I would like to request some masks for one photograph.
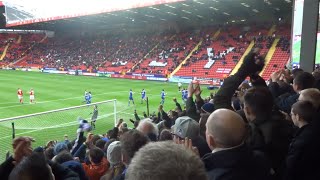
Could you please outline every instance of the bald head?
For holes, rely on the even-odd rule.
[[[300,92],[299,101],[308,101],[312,103],[314,107],[314,108],[319,109],[320,107],[320,91],[318,89],[314,88],[311,88],[303,90]]]
[[[208,138],[212,138],[215,144],[221,147],[222,148],[226,148],[233,147],[239,145],[243,142],[247,132],[246,129],[246,125],[241,116],[236,113],[233,111],[226,109],[219,109],[215,111],[209,116],[206,126],[207,130],[206,135],[209,146],[212,146],[208,140]]]

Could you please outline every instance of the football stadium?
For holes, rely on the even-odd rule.
[[[271,180],[320,179],[320,166],[313,163],[320,159],[320,143],[317,139],[320,135],[320,4],[318,0],[106,0],[70,0],[66,1],[14,0],[1,0],[0,5],[0,101],[0,179],[21,180],[27,179],[40,180],[78,180],[132,180],[226,180],[241,179],[256,180],[260,179]]]

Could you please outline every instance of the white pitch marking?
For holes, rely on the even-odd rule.
[[[16,134],[16,136],[18,136],[24,134],[35,132],[47,129],[55,128],[60,127],[64,127],[65,125],[71,124],[71,125],[70,126],[74,124],[72,124],[70,123],[74,123],[73,121],[71,122],[60,124],[55,126],[42,128],[29,131],[23,132]],[[0,140],[8,138],[13,136],[11,135],[9,136],[4,136],[0,138]],[[104,116],[107,117],[114,114],[115,113],[111,113],[106,115]],[[119,113],[123,111],[128,110],[126,109],[119,111],[116,112]],[[77,124],[79,122],[77,122],[73,125]]]
[[[37,104],[46,103],[50,102],[61,101],[71,99],[75,99],[83,97],[84,96],[77,96],[79,97],[75,97],[60,99],[45,101],[36,101]],[[21,106],[32,105],[34,104],[30,104],[26,103],[24,104],[22,104],[10,106],[0,107],[0,109],[4,109],[14,107]],[[115,92],[110,92],[106,93],[94,94],[94,96],[104,95],[107,94],[111,94],[121,92],[128,92],[126,91],[117,91]],[[8,103],[0,103],[1,104],[10,104]],[[17,103],[19,102],[14,102]]]

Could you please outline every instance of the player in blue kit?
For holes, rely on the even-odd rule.
[[[141,94],[141,104],[143,104],[143,101],[146,101],[146,93],[145,89],[142,89]]]
[[[86,97],[88,93],[87,89],[86,91],[85,89],[84,96],[84,101],[81,103],[85,103],[86,101]]]
[[[185,103],[186,103],[188,96],[188,90],[186,88],[183,92],[183,98],[182,98],[184,102]]]
[[[164,88],[161,92],[161,100],[160,104],[163,105],[165,101],[165,98],[166,94],[164,90]]]
[[[183,102],[184,104],[185,102],[185,91],[187,91],[184,87],[181,91],[181,98]]]
[[[85,96],[86,104],[91,104],[92,95],[91,92],[88,92]]]
[[[131,100],[133,105],[134,105],[133,94],[133,92],[131,88],[129,92],[129,97],[128,106],[130,106],[130,105]]]

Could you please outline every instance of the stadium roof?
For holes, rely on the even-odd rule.
[[[174,3],[134,9],[109,13],[71,18],[26,25],[13,27],[19,29],[41,29],[58,31],[63,29],[84,27],[89,28],[105,29],[106,31],[125,27],[140,27],[146,25],[164,23],[176,23],[179,25],[208,25],[232,23],[253,22],[265,22],[276,21],[280,18],[291,18],[292,4],[292,0],[192,0],[188,0],[183,2]]]

